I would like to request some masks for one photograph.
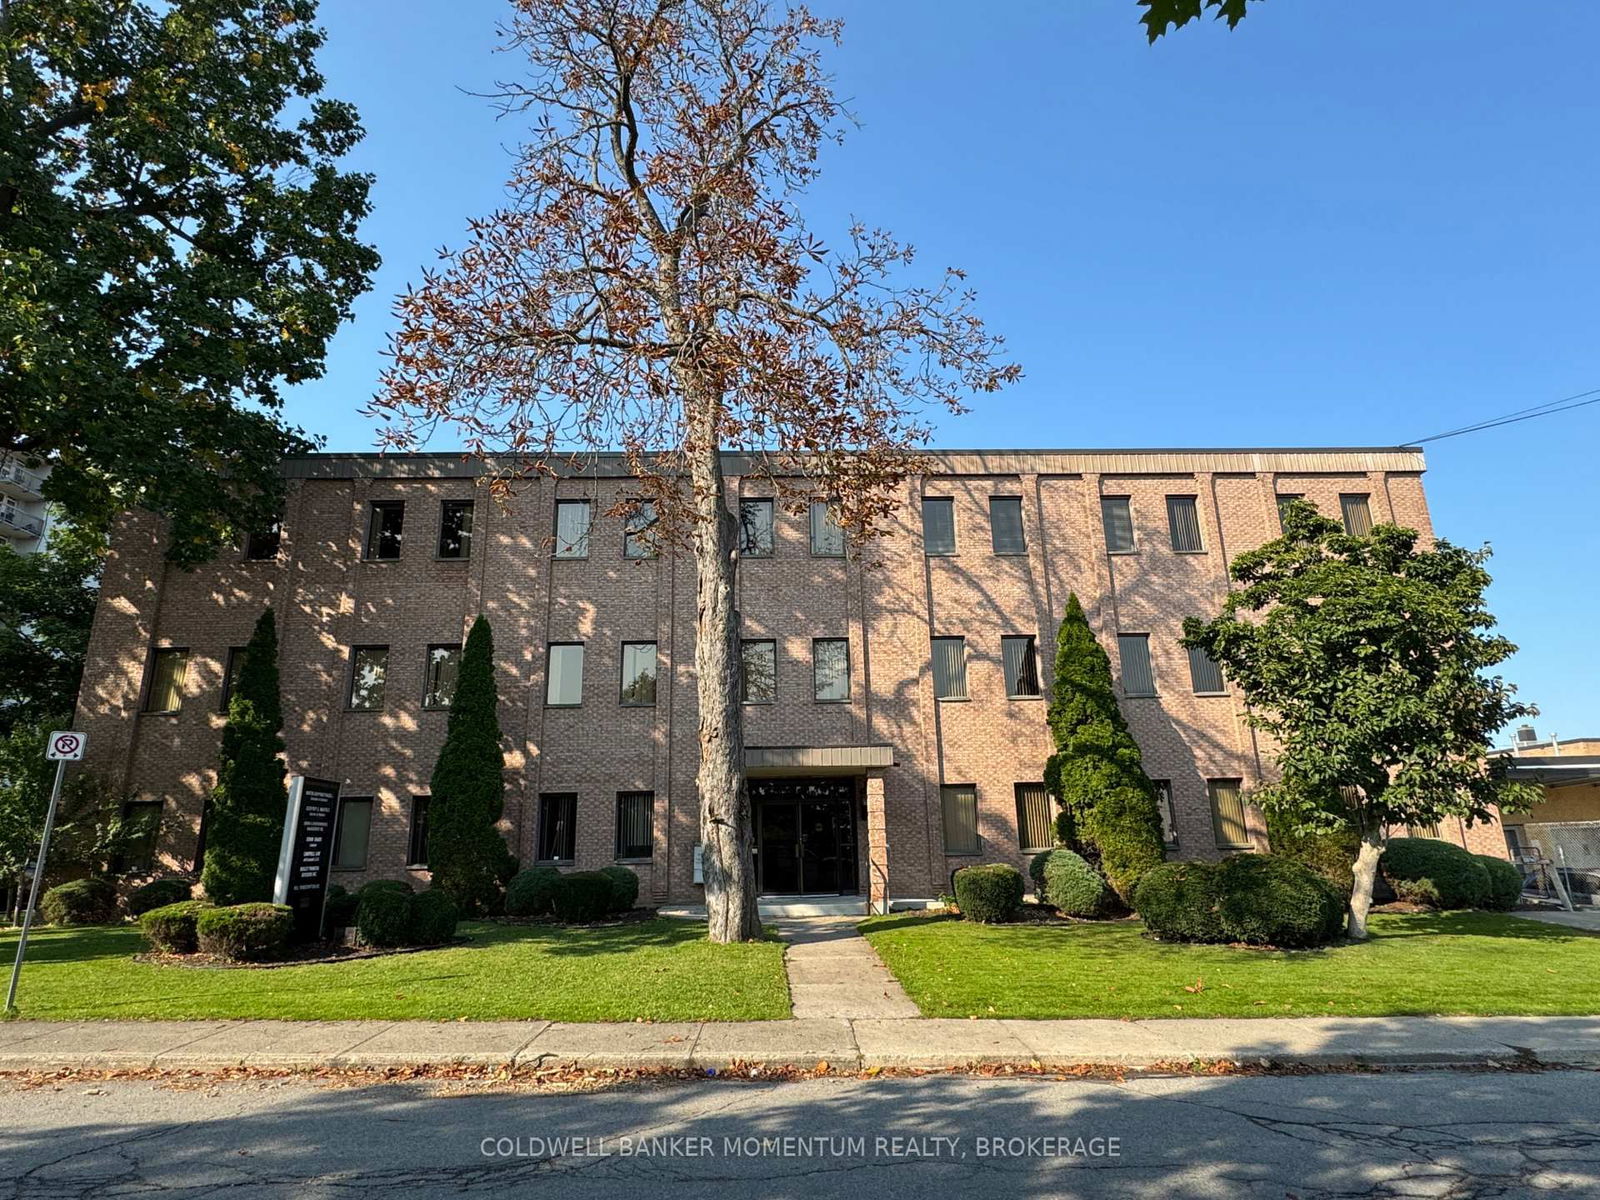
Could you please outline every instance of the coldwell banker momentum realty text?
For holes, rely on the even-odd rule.
[[[952,1137],[948,1136],[836,1135],[740,1136],[668,1135],[600,1137],[519,1135],[484,1137],[479,1150],[485,1158],[539,1159],[628,1157],[649,1158],[836,1158],[859,1159],[1121,1158],[1120,1137],[1052,1135]]]

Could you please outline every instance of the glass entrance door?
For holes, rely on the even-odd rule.
[[[750,783],[756,830],[758,887],[767,894],[853,894],[858,891],[855,814],[855,785],[852,779],[759,779]]]

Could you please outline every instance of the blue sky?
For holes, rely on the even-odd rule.
[[[845,46],[829,59],[862,126],[828,156],[809,208],[824,231],[855,214],[916,244],[928,270],[954,264],[968,270],[986,320],[1006,337],[1027,378],[969,416],[940,422],[940,447],[1391,445],[1600,386],[1597,92],[1591,50],[1600,40],[1600,5],[1553,0],[1395,5],[1391,0],[1281,0],[1259,5],[1234,33],[1210,21],[1146,45],[1133,0],[832,0],[812,7],[846,19]],[[493,48],[503,0],[323,0],[328,91],[359,105],[369,136],[351,162],[379,177],[367,231],[386,263],[331,351],[327,376],[290,390],[287,415],[342,451],[372,448],[372,425],[357,412],[375,388],[392,300],[445,245],[460,245],[466,219],[494,207],[519,131],[476,96],[516,66]],[[1600,736],[1595,602],[1600,593],[1598,406],[1430,445],[1427,490],[1438,532],[1462,544],[1494,546],[1492,606],[1521,651],[1505,672],[1542,711],[1541,733]]]

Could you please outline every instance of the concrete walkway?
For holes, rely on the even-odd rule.
[[[1570,928],[1600,933],[1600,907],[1580,907],[1577,911],[1569,912],[1554,909],[1544,910],[1520,910],[1511,914],[1522,918]]]
[[[919,1010],[857,930],[861,917],[857,916],[785,919],[777,921],[778,933],[788,944],[784,959],[791,994],[793,1015],[796,1019],[841,1018],[907,1019],[919,1017]]]

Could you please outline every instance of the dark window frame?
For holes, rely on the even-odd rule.
[[[815,500],[810,503],[808,541],[811,557],[844,559],[847,555],[847,540],[843,526],[836,519],[837,505],[826,501]],[[836,533],[838,541],[838,550],[820,549],[818,536],[819,528],[819,509],[823,530],[830,528]]]
[[[1202,555],[1206,553],[1204,532],[1202,526],[1198,494],[1167,494],[1166,501],[1168,518],[1170,547],[1174,553]],[[1186,507],[1193,518],[1193,545],[1180,545],[1180,522],[1178,518],[1179,511]]]
[[[1055,844],[1055,827],[1052,798],[1043,782],[1017,782],[1013,784],[1016,809],[1019,850],[1024,853],[1039,853],[1053,848]],[[1043,795],[1046,815],[1045,824],[1046,841],[1030,846],[1025,835],[1027,831],[1026,801],[1025,788],[1030,792],[1035,789]]]
[[[555,501],[552,529],[552,558],[559,560],[581,560],[589,558],[593,531],[593,502],[590,498],[574,497],[562,497]],[[584,532],[580,542],[568,543],[575,547],[581,545],[581,553],[562,553],[561,514],[563,507],[580,508],[585,512]]]
[[[581,641],[563,640],[546,642],[545,685],[544,707],[549,708],[572,709],[583,707],[584,682],[587,666],[586,642]],[[579,652],[578,679],[578,699],[574,701],[555,701],[551,699],[551,691],[554,680],[553,668],[557,650],[577,646]]]
[[[616,794],[614,842],[614,859],[618,862],[643,863],[653,861],[655,805],[655,794],[653,790],[641,789],[620,791]],[[642,845],[643,853],[634,852],[641,849],[641,843],[624,844],[624,802],[640,802],[641,798],[647,798],[647,809],[648,819],[645,825],[649,839],[648,843]]]
[[[970,691],[967,667],[968,658],[967,654],[966,639],[964,635],[943,635],[930,638],[930,666],[935,700],[939,702],[961,702],[970,700]],[[960,642],[960,692],[949,691],[949,694],[941,694],[939,663],[937,652],[938,643]],[[946,682],[953,683],[953,679]]]
[[[435,557],[441,561],[466,561],[471,560],[475,518],[475,499],[445,498],[440,501],[440,515],[438,536],[436,542]],[[465,514],[465,520],[457,534],[460,552],[452,554],[446,552],[446,537],[449,515],[452,510]]]
[[[120,809],[120,819],[124,828],[131,826],[136,811],[154,810],[154,820],[150,823],[146,843],[140,845],[140,854],[136,858],[131,851],[132,843],[127,843],[129,849],[119,852],[113,865],[117,874],[143,875],[153,873],[156,869],[159,858],[161,830],[165,818],[166,797],[151,799],[133,799],[124,802]]]
[[[463,650],[463,643],[431,643],[426,647],[424,663],[422,708],[427,711],[444,711],[449,709],[453,697],[455,684],[452,684],[450,699],[442,703],[430,703],[430,696],[434,694],[429,682],[433,667],[433,653],[437,650],[455,650],[457,658],[457,671],[459,675],[460,656]]]
[[[852,659],[848,637],[832,636],[834,637],[813,637],[812,642],[813,680],[813,699],[814,703],[833,704],[847,704],[851,701],[853,692],[852,669]],[[841,644],[844,649],[844,695],[836,697],[824,697],[818,694],[820,690],[817,652],[819,645],[824,643]]]
[[[184,691],[191,663],[191,652],[189,646],[179,646],[156,646],[151,648],[147,662],[143,701],[140,707],[141,714],[158,715],[173,715],[183,710]],[[151,706],[155,693],[158,676],[158,663],[168,656],[183,655],[183,671],[174,684],[178,702],[175,707],[157,709]]]
[[[624,518],[622,555],[624,559],[635,561],[648,561],[660,557],[660,546],[653,533],[659,523],[659,512],[653,500],[645,498],[634,500],[635,510]],[[636,545],[641,552],[631,552]],[[647,520],[642,519],[646,513],[650,514]]]
[[[925,557],[949,557],[957,555],[959,550],[959,536],[956,517],[954,497],[948,496],[923,496],[921,500],[920,513],[922,525],[923,548]],[[935,548],[929,536],[929,518],[930,510],[948,513],[948,549]]]
[[[1287,505],[1295,501],[1306,500],[1305,493],[1275,493],[1276,509],[1280,533],[1284,532],[1284,516]]]
[[[660,662],[659,643],[654,640],[633,640],[620,643],[619,662],[619,703],[622,707],[637,708],[650,708],[657,706],[660,678]],[[627,677],[628,650],[633,647],[651,646],[652,665],[651,678],[651,697],[648,701],[628,700],[627,695],[630,681]]]
[[[244,557],[246,561],[257,562],[276,561],[282,552],[282,521],[274,521],[264,530],[252,531],[245,536]],[[270,537],[270,552],[264,549],[265,544]]]
[[[428,855],[429,825],[429,816],[431,804],[431,794],[411,795],[405,865],[408,869],[429,869]]]
[[[1339,497],[1340,509],[1340,521],[1346,533],[1352,536],[1369,536],[1376,523],[1372,513],[1371,492],[1364,493],[1341,493]],[[1367,528],[1358,531],[1352,526],[1350,502],[1359,501],[1361,514]]]
[[[1215,845],[1217,849],[1238,850],[1251,848],[1253,844],[1249,835],[1248,811],[1243,792],[1243,779],[1235,777],[1206,779],[1208,805],[1211,812]],[[1239,806],[1239,822],[1242,833],[1239,841],[1226,841],[1224,837],[1223,818],[1216,789],[1231,787],[1235,793]]]
[[[777,703],[778,693],[778,652],[776,638],[740,638],[740,703],[746,705],[770,705]],[[752,699],[750,695],[749,679],[746,667],[746,647],[771,646],[771,696],[766,699]]]
[[[340,795],[330,865],[331,869],[337,871],[358,871],[367,869],[371,856],[372,819],[377,808],[376,797],[369,795]],[[361,862],[356,864],[341,864],[340,859],[346,827],[346,813],[348,805],[367,805],[367,840]]]
[[[573,864],[576,857],[576,833],[578,792],[540,792],[538,796],[537,821],[535,847],[536,862],[540,864]],[[555,831],[561,839],[561,844],[553,848],[559,851],[564,849],[567,853],[546,856],[545,852],[550,841],[549,810],[555,804],[562,804],[563,811],[558,814]]]
[[[388,689],[388,673],[392,655],[391,647],[386,644],[362,644],[351,646],[349,652],[345,696],[345,710],[349,712],[383,712],[386,706]],[[370,706],[354,704],[358,661],[361,653],[382,650],[384,658],[380,700],[378,704]],[[425,677],[428,668],[425,661]]]
[[[1159,696],[1159,686],[1150,649],[1151,637],[1150,633],[1134,632],[1118,633],[1118,682],[1125,698],[1147,698]],[[1150,685],[1148,691],[1136,691],[1128,689],[1127,680],[1127,664],[1124,644],[1124,640],[1133,641],[1142,641],[1144,648],[1144,662]]]
[[[1024,506],[1022,496],[998,495],[989,497],[989,515],[991,531],[991,544],[992,552],[995,556],[1016,557],[1025,557],[1028,553]],[[1014,549],[1002,548],[996,517],[998,506],[1008,506],[1015,505],[1017,543]]]
[[[776,556],[777,533],[775,500],[771,497],[747,497],[739,499],[738,528],[738,545],[740,560],[751,559],[770,559]],[[759,522],[753,525],[747,518],[746,507],[757,512],[764,511],[766,548],[751,549],[750,535],[753,529],[758,536],[762,531]]]
[[[369,500],[369,519],[362,561],[379,562],[399,561],[403,553],[405,513],[406,501],[393,499]],[[397,514],[397,527],[392,531],[387,530],[383,518],[390,514]],[[382,552],[392,539],[393,554]]]
[[[228,646],[224,660],[224,669],[221,682],[219,701],[219,712],[225,715],[228,713],[232,697],[237,685],[237,675],[242,672],[247,645]]]
[[[1124,494],[1101,496],[1102,533],[1108,555],[1126,555],[1139,553],[1139,541],[1132,508],[1132,496]],[[1118,501],[1126,512],[1127,538],[1125,547],[1120,541],[1114,544],[1113,507]]]
[[[983,839],[979,830],[979,818],[978,787],[972,783],[940,784],[941,818],[941,840],[945,856],[975,857],[983,854]],[[951,793],[966,793],[965,798],[958,795],[957,799],[970,799],[971,808],[972,844],[970,849],[952,847],[947,796]]]
[[[1166,779],[1152,779],[1151,783],[1156,795],[1158,810],[1162,817],[1164,848],[1168,850],[1178,849],[1180,842],[1176,820],[1176,812],[1171,781]]]
[[[1202,649],[1196,647],[1187,649],[1192,692],[1195,696],[1224,696],[1228,694],[1226,679],[1221,666]],[[1215,671],[1217,686],[1213,688],[1202,688],[1201,684],[1210,682],[1201,678],[1201,672],[1207,664]]]
[[[1002,635],[1001,642],[1002,667],[1007,700],[1030,700],[1042,698],[1042,683],[1039,670],[1038,645],[1037,635],[1029,634]],[[1020,641],[1027,642],[1026,655],[1017,682],[1019,687],[1013,687],[1005,652],[1006,642]],[[1030,678],[1034,687],[1031,692],[1017,689]]]

